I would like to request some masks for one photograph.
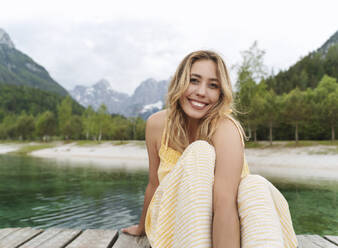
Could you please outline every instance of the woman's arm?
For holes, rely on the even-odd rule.
[[[148,153],[149,163],[149,181],[145,193],[143,210],[140,219],[139,224],[126,228],[122,229],[123,232],[128,233],[132,235],[145,235],[145,219],[148,207],[151,200],[159,184],[158,179],[157,172],[160,161],[158,154],[158,138],[161,137],[161,128],[160,126],[161,122],[159,114],[156,113],[148,118],[146,125],[146,144]]]
[[[237,194],[243,163],[244,147],[243,147],[239,131],[235,125],[231,120],[227,119],[226,120],[222,120],[215,133],[213,140],[216,153],[215,179],[214,183],[213,200],[213,208],[214,212],[213,223],[213,230],[212,235],[214,248],[226,247],[233,248],[240,248],[240,229],[237,205]]]

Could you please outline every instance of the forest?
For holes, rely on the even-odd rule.
[[[242,62],[237,67],[238,76],[236,84],[237,91],[236,98],[236,104],[238,112],[237,116],[244,126],[247,132],[248,137],[254,141],[263,140],[295,140],[297,143],[299,139],[306,140],[335,140],[335,129],[337,128],[338,114],[338,44],[331,46],[326,53],[320,52],[314,52],[305,57],[291,67],[286,71],[282,71],[275,75],[267,75],[263,60],[265,51],[258,48],[257,41],[246,51],[242,52]]]
[[[311,53],[285,71],[280,71],[277,75],[269,74],[264,63],[265,51],[258,48],[258,44],[255,42],[249,49],[241,53],[242,61],[234,67],[237,72],[237,78],[234,90],[235,100],[235,109],[234,114],[240,121],[245,128],[248,139],[253,141],[264,140],[296,140],[335,140],[335,131],[337,127],[338,115],[338,44],[331,46],[327,52],[319,51]],[[52,139],[77,140],[82,139],[99,141],[104,140],[145,140],[145,120],[139,117],[127,118],[123,116],[108,113],[107,108],[103,105],[96,111],[90,107],[85,109],[73,100],[70,96],[66,97],[25,86],[8,85],[0,83],[0,140],[40,140],[47,141]]]

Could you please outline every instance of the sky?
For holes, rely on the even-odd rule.
[[[187,1],[181,0],[126,0],[122,1],[112,0],[81,1],[61,0],[56,1],[34,0],[26,1],[13,0],[1,2],[0,27],[9,34],[17,49],[25,53],[47,69],[51,76],[68,91],[79,85],[90,86],[102,79],[107,79],[115,90],[131,94],[138,85],[146,79],[167,80],[172,76],[183,57],[193,51],[203,49],[213,50],[221,54],[231,72],[232,81],[236,81],[236,72],[232,67],[241,62],[241,51],[247,50],[257,40],[259,48],[265,51],[264,62],[270,73],[273,69],[275,75],[278,71],[287,69],[301,58],[318,48],[338,30],[338,1],[334,0],[315,1],[311,0],[234,0],[230,1],[202,0]]]

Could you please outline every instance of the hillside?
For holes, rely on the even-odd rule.
[[[293,89],[297,87],[304,91],[307,88],[315,88],[322,77],[326,74],[331,77],[338,78],[338,31],[330,37],[322,46],[315,51],[310,53],[306,56],[301,59],[292,66],[286,71],[280,71],[276,76],[268,77],[267,82],[268,87],[274,89],[277,94],[288,93]]]
[[[41,90],[25,86],[10,85],[0,84],[0,123],[3,116],[9,114],[19,114],[23,111],[30,114],[33,114],[34,116],[47,110],[57,113],[57,107],[65,97],[58,94],[46,92]],[[84,108],[74,101],[72,101],[72,105],[74,114],[81,114]]]
[[[0,84],[16,85],[27,86],[49,92],[55,93],[64,96],[68,95],[67,91],[50,77],[49,73],[45,69],[45,68],[35,62],[30,57],[16,49],[8,34],[4,30],[0,29]]]

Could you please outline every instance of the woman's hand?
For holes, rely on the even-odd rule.
[[[134,225],[132,226],[131,226],[127,228],[123,228],[121,231],[124,233],[125,233],[136,236],[140,236],[145,235],[145,233],[143,229],[144,228],[142,228],[138,225]]]

